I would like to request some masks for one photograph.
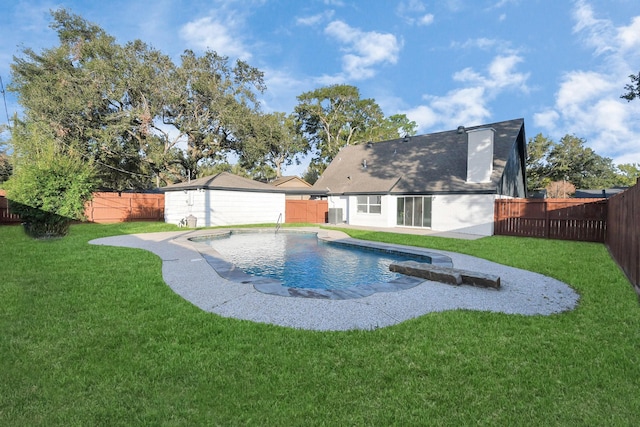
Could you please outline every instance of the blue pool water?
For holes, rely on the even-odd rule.
[[[318,240],[315,234],[305,233],[282,233],[234,233],[220,237],[197,238],[199,242],[208,244],[227,260],[248,274],[280,280],[283,286],[293,288],[328,289],[344,289],[356,286],[385,282],[398,278],[399,274],[389,271],[389,266],[392,262],[413,259],[422,262],[429,262],[429,258],[381,252],[358,247],[325,242]]]

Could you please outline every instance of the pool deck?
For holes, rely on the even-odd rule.
[[[553,278],[469,256],[440,250],[420,249],[432,254],[437,253],[450,260],[455,268],[500,275],[502,285],[499,290],[466,286],[456,286],[430,281],[424,281],[408,289],[374,293],[367,296],[344,299],[325,299],[275,295],[258,291],[250,281],[246,283],[225,279],[213,267],[211,261],[211,248],[189,240],[194,237],[212,235],[221,229],[204,229],[116,236],[92,240],[90,244],[138,248],[152,252],[162,259],[162,272],[164,280],[173,291],[200,309],[220,316],[309,330],[334,330],[371,329],[389,326],[430,313],[456,309],[477,310],[525,315],[548,315],[574,309],[580,297],[571,287]],[[301,227],[300,231],[317,232],[323,239],[346,243],[382,245],[392,249],[417,249],[413,247],[361,241],[351,238],[341,231]],[[463,238],[466,236],[446,235],[441,237]]]

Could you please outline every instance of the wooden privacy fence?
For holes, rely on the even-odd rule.
[[[8,206],[8,201],[5,196],[6,196],[5,190],[0,190],[0,224],[18,224],[22,222],[19,216],[11,213]]]
[[[607,201],[603,199],[498,199],[495,203],[494,235],[505,235],[583,241],[604,242],[607,228]]]
[[[125,193],[99,192],[93,194],[93,199],[85,205],[85,214],[89,222],[104,223],[122,222],[133,221],[164,221],[164,194],[148,193]]]
[[[611,197],[608,201],[608,222],[606,244],[611,254],[634,287],[636,291],[640,296],[640,183],[621,193]]]
[[[326,223],[328,214],[328,201],[324,200],[286,200],[285,217],[285,223],[292,223],[306,222],[310,223]]]
[[[93,199],[85,204],[85,214],[89,222],[106,223],[132,221],[164,221],[164,194],[146,193],[128,193],[106,192],[93,193]],[[4,193],[0,189],[0,224],[18,224],[22,221],[19,216],[10,213],[7,200]]]

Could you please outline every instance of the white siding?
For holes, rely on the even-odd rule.
[[[165,192],[165,222],[177,224],[181,219],[193,214],[197,219],[197,226],[217,226],[266,223],[275,223],[281,214],[284,223],[285,205],[285,195],[280,193],[268,193],[216,190],[188,190],[187,192],[181,191]]]
[[[438,195],[433,197],[432,206],[432,229],[439,231],[451,231],[463,233],[489,236],[493,235],[494,225],[494,207],[495,195]]]
[[[178,191],[169,191],[165,192],[165,222],[174,224],[178,224],[183,219],[190,215],[199,216],[198,213],[203,211],[204,207],[204,191],[200,190],[182,190]],[[201,225],[200,218],[197,225]]]
[[[493,234],[494,224],[494,205],[495,195],[437,195],[432,197],[432,216],[431,229],[438,231],[446,231],[489,236]],[[342,208],[347,223],[353,225],[375,227],[397,227],[397,196],[386,195],[382,197],[382,214],[366,214],[357,212],[357,196],[329,196],[329,208]]]
[[[357,212],[357,196],[349,196],[348,198],[349,210],[348,223],[353,225],[377,227],[394,227],[396,224],[396,196],[384,195],[383,194],[381,202],[381,213],[376,214],[370,213],[363,213]]]

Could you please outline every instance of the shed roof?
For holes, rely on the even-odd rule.
[[[494,193],[499,184],[510,154],[524,126],[524,119],[516,119],[462,129],[396,139],[382,142],[348,146],[341,149],[322,175],[314,185],[314,189],[324,189],[331,194],[426,194],[449,193]],[[493,169],[489,183],[467,183],[467,132],[487,128],[494,128]]]
[[[217,190],[238,191],[261,192],[284,193],[284,190],[264,183],[246,178],[226,172],[222,172],[215,175],[204,177],[189,181],[170,185],[162,188],[162,191],[178,191],[196,189],[206,189]]]

